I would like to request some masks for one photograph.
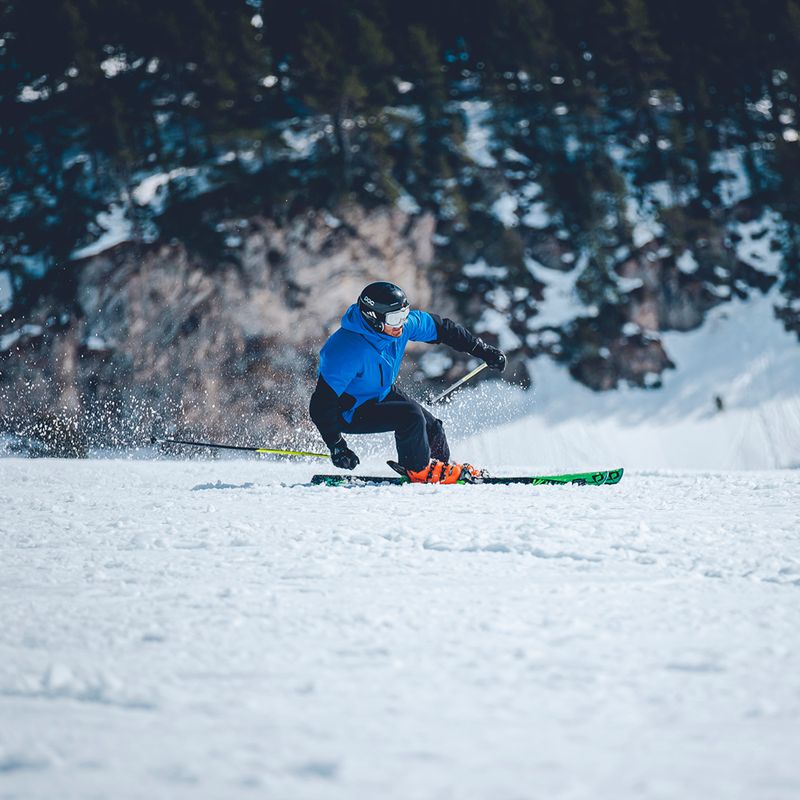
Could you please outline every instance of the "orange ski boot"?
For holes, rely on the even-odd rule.
[[[468,464],[451,464],[432,458],[429,465],[421,470],[416,472],[405,469],[405,473],[412,483],[431,483],[454,484],[460,481],[469,483],[478,482],[486,476],[486,472],[475,468]]]

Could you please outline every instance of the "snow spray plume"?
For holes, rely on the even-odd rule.
[[[481,382],[474,386],[463,388],[450,398],[432,407],[433,413],[443,421],[450,440],[457,441],[507,423],[531,413],[532,407],[531,393],[518,386],[505,381],[492,380]]]
[[[460,387],[488,367],[488,363],[483,363],[471,371],[453,384],[441,393],[433,398],[430,402],[431,406],[443,401]]]

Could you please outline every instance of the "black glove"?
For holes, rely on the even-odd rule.
[[[336,443],[331,447],[331,455],[332,463],[338,468],[350,470],[354,469],[360,462],[359,458],[353,451],[349,449],[344,439],[340,436]]]
[[[507,361],[505,354],[499,349],[485,343],[482,339],[478,338],[476,343],[473,349],[472,354],[484,360],[490,369],[496,370],[501,372],[505,369]]]

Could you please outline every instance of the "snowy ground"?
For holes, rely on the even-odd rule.
[[[800,795],[800,472],[632,472],[617,487],[400,487],[334,488],[306,486],[312,467],[244,460],[183,462],[1,460],[0,467],[0,798],[371,798],[423,799],[644,798],[792,800]]]

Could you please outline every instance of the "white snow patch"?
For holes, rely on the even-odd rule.
[[[26,103],[35,102],[39,100],[47,100],[50,96],[50,89],[46,86],[42,86],[39,88],[32,86],[24,86],[17,96],[18,101]]]
[[[453,364],[453,359],[448,353],[438,349],[426,351],[419,360],[420,367],[427,378],[437,378],[443,375]]]
[[[623,335],[628,336],[626,337],[634,336],[641,333],[641,327],[635,323],[629,321],[624,324],[622,330]]]
[[[731,207],[751,196],[751,188],[744,161],[745,151],[744,147],[737,147],[712,153],[710,164],[712,171],[720,173],[718,187],[720,199],[724,206]]]
[[[118,54],[109,57],[100,63],[100,67],[104,74],[108,78],[112,78],[130,69],[127,57],[123,54]]]
[[[503,193],[493,204],[491,208],[492,214],[507,228],[517,227],[518,222],[516,214],[518,204],[518,198],[508,193]]]
[[[88,336],[85,342],[85,347],[91,351],[106,351],[109,347],[108,343],[105,339],[98,335],[93,334]]]
[[[422,209],[413,196],[406,191],[402,191],[395,202],[396,206],[405,213],[411,215],[416,215],[420,213]]]
[[[282,131],[281,136],[284,141],[290,149],[292,160],[302,160],[310,157],[313,153],[317,143],[325,134],[324,129],[301,129],[297,130],[287,127]]]
[[[626,218],[633,228],[632,235],[634,246],[640,248],[652,241],[664,235],[664,226],[655,219],[655,213],[632,197],[627,197],[626,202]]]
[[[528,321],[528,327],[532,330],[548,327],[560,327],[587,313],[586,309],[579,299],[575,290],[575,285],[586,265],[586,258],[582,256],[578,264],[568,271],[562,271],[548,268],[529,256],[525,258],[526,268],[536,280],[544,284],[544,299],[537,308],[537,314]]]
[[[530,181],[520,188],[519,193],[521,196],[527,200],[532,200],[539,196],[543,190],[541,184],[535,181]]]
[[[337,216],[326,210],[322,212],[322,217],[325,223],[329,228],[334,229],[341,228],[342,222]]]
[[[531,164],[530,159],[513,148],[507,147],[504,152],[504,160],[514,163],[527,164]]]
[[[547,209],[546,202],[540,201],[532,204],[522,219],[522,222],[525,226],[536,229],[544,229],[548,227],[552,224],[552,218]]]
[[[159,173],[148,176],[144,179],[132,190],[131,194],[136,203],[141,206],[153,205],[159,209],[163,206],[164,197],[162,191],[163,187],[168,187],[169,183],[178,178],[185,178],[197,176],[200,169],[194,168],[179,167],[165,173]]]
[[[13,295],[14,297],[13,285],[10,272],[6,270],[0,272],[0,314],[4,313],[10,308],[13,303]]]
[[[668,181],[663,180],[650,183],[647,185],[645,190],[650,200],[656,203],[662,208],[670,208],[676,204],[676,200],[672,186]]]
[[[772,112],[773,104],[771,99],[767,96],[764,96],[754,103],[747,103],[748,109],[749,109],[768,119],[772,119]]]
[[[6,352],[12,348],[23,338],[27,336],[34,337],[39,336],[43,333],[43,329],[40,325],[32,324],[24,324],[17,330],[0,336],[0,352]]]
[[[97,224],[106,231],[93,243],[75,250],[71,254],[72,259],[81,259],[91,257],[133,238],[133,229],[131,221],[126,217],[126,207],[122,204],[112,203],[108,211],[100,212],[97,218]]]
[[[676,265],[680,271],[686,274],[692,274],[696,272],[699,267],[699,265],[692,251],[686,248],[676,260]]]
[[[750,266],[766,274],[779,276],[783,255],[779,246],[773,248],[773,244],[779,244],[782,229],[785,225],[782,215],[770,209],[765,209],[759,218],[746,223],[737,223],[730,228],[741,237],[736,246],[736,254],[739,259]]]
[[[615,281],[618,288],[621,293],[628,293],[640,288],[645,284],[641,278],[629,278],[618,276],[616,276]]]
[[[492,108],[490,103],[486,101],[464,101],[459,104],[466,117],[466,135],[464,144],[467,155],[479,166],[488,168],[496,166],[496,160],[491,153],[491,149],[494,142],[493,135],[489,122],[492,116]]]
[[[471,278],[475,278],[482,277],[491,280],[501,280],[507,276],[508,272],[507,267],[490,266],[483,258],[479,258],[477,261],[464,265],[462,269],[463,274]]]
[[[493,308],[488,308],[483,311],[480,318],[475,327],[475,332],[479,334],[488,332],[498,336],[498,346],[505,351],[515,350],[522,346],[522,340],[510,329],[510,319],[509,315]]]
[[[424,114],[421,108],[417,105],[408,105],[404,106],[387,106],[385,110],[388,116],[419,125],[424,122]]]

